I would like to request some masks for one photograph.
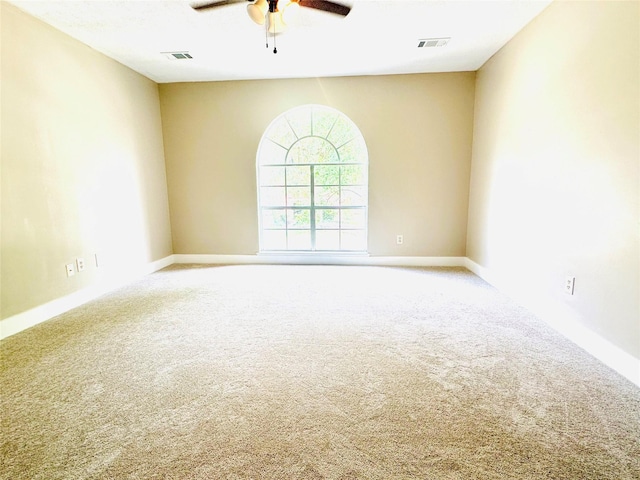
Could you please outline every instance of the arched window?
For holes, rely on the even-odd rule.
[[[261,252],[284,251],[327,251],[365,252],[367,247],[368,163],[367,149],[361,133],[354,123],[342,113],[329,107],[317,105],[305,105],[288,111],[276,118],[265,131],[260,143],[257,156],[258,197]]]

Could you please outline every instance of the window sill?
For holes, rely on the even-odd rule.
[[[259,256],[306,256],[319,257],[317,256],[332,257],[334,256],[341,257],[349,256],[366,257],[370,256],[368,252],[350,251],[297,251],[284,250],[280,251],[261,251],[256,254]]]
[[[258,252],[256,255],[270,262],[290,264],[319,264],[317,265],[332,264],[336,265],[345,264],[358,264],[366,260],[370,256],[368,252],[331,252],[315,251],[311,252],[297,251],[270,251],[266,252]]]

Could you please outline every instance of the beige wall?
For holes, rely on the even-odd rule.
[[[640,359],[640,74],[640,2],[563,2],[553,3],[478,72],[477,80],[467,253],[470,258],[540,305],[564,312],[635,357]],[[566,275],[576,275],[575,294],[572,298],[562,292]]]
[[[119,275],[172,253],[158,92],[156,84],[1,1],[1,107],[2,236],[1,241],[1,319],[95,284],[109,274]],[[85,257],[86,271],[67,279],[64,264],[73,262],[78,257]],[[101,267],[96,269],[93,254],[101,253]]]
[[[255,165],[257,148],[262,134],[273,119],[290,108],[309,103],[328,105],[341,111],[353,120],[363,133],[368,148],[370,168],[369,251],[372,255],[427,256],[465,256],[468,192],[473,116],[475,73],[446,74],[175,84],[160,85],[160,91],[174,249],[176,253],[207,254],[255,254],[258,250],[258,234]],[[404,245],[396,246],[396,234],[404,234]]]

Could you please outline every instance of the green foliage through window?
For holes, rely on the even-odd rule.
[[[367,251],[368,163],[366,144],[356,125],[342,113],[328,107],[316,105],[306,105],[286,112],[275,119],[267,129],[260,143],[257,161],[260,238],[260,251]]]

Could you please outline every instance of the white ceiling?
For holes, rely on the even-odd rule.
[[[475,71],[549,4],[552,0],[337,0],[352,7],[350,15],[343,17],[303,7],[295,24],[277,38],[278,54],[273,54],[273,38],[269,38],[270,49],[265,48],[265,30],[251,21],[246,13],[246,3],[240,3],[198,12],[189,7],[205,0],[7,0],[12,4],[151,79],[159,83],[269,78],[292,78],[383,74]],[[417,48],[419,39],[450,36],[449,44],[443,47]],[[169,60],[160,52],[189,51],[193,60]]]

